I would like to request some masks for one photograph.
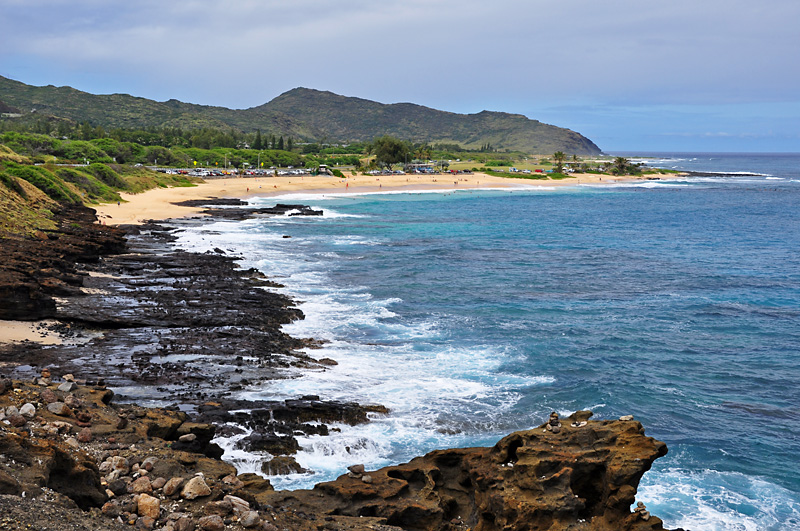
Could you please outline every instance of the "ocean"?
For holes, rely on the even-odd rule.
[[[617,185],[406,193],[374,193],[355,196],[311,194],[249,199],[255,207],[284,202],[307,204],[325,211],[322,217],[278,217],[208,224],[182,232],[178,247],[202,251],[218,247],[240,254],[245,267],[256,267],[286,287],[280,290],[296,299],[306,318],[283,328],[292,335],[328,341],[310,355],[335,359],[337,367],[246,389],[240,396],[267,399],[316,394],[323,398],[386,405],[392,412],[360,427],[343,426],[329,437],[302,438],[298,462],[313,473],[271,478],[276,488],[306,488],[344,473],[346,466],[360,461],[369,469],[399,463],[438,448],[492,445],[506,433],[541,425],[552,410],[564,415],[587,408],[602,420],[632,413],[650,435],[666,442],[670,451],[643,477],[637,497],[668,526],[699,530],[800,530],[800,296],[800,154],[639,154],[656,167],[707,172],[703,177],[676,177]],[[220,440],[228,459],[244,471],[257,471],[261,457],[234,451],[231,440]]]

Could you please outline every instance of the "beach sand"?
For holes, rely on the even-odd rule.
[[[62,340],[59,334],[41,326],[54,324],[57,322],[52,320],[44,321],[18,321],[0,320],[0,343],[4,343],[28,341],[46,345],[54,345],[61,344]]]
[[[578,184],[612,184],[637,178],[589,174],[576,174],[571,178],[559,180],[544,179],[540,180],[498,177],[480,173],[453,175],[407,175],[353,176],[347,173],[345,179],[327,176],[242,177],[236,178],[210,179],[194,187],[159,188],[138,194],[121,194],[125,202],[100,205],[95,207],[100,222],[111,225],[124,224],[137,224],[152,220],[160,220],[199,215],[202,208],[179,206],[174,203],[193,199],[266,197],[293,193],[332,194],[424,190],[454,190],[498,188],[552,187],[571,186]]]

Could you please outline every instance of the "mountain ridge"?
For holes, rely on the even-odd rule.
[[[258,130],[295,137],[304,141],[342,142],[369,141],[379,136],[388,135],[419,143],[451,143],[474,149],[488,144],[497,149],[545,154],[560,151],[570,154],[585,155],[600,154],[600,148],[589,139],[577,132],[531,119],[523,115],[486,110],[473,114],[462,114],[434,109],[410,102],[386,104],[357,97],[344,96],[332,92],[303,87],[294,88],[261,105],[244,109],[231,109],[219,106],[193,104],[172,99],[161,102],[127,94],[96,95],[67,86],[57,87],[51,85],[36,87],[0,76],[0,98],[6,105],[20,109],[25,113],[37,112],[110,129],[117,128],[179,127],[185,129],[207,127],[224,128],[231,127],[246,132]]]

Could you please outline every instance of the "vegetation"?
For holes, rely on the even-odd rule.
[[[390,167],[392,165],[408,161],[411,154],[411,148],[408,143],[389,136],[383,136],[376,139],[367,146],[367,153],[375,155],[375,160],[378,165]]]
[[[77,203],[92,204],[122,200],[119,191],[140,192],[154,187],[193,185],[193,179],[186,176],[163,174],[145,168],[95,162],[88,165],[56,165],[52,163],[52,155],[47,163],[35,165],[27,158],[0,144],[0,224],[0,237],[19,235],[31,235],[38,230],[49,230],[55,227],[53,212],[61,204]]]
[[[0,90],[5,104],[20,111],[21,117],[0,120],[4,127],[26,124],[40,128],[32,132],[86,141],[107,136],[122,142],[130,142],[145,146],[152,145],[194,147],[209,149],[214,147],[268,149],[292,151],[302,143],[339,143],[366,142],[383,135],[434,145],[434,150],[451,151],[454,145],[485,153],[513,151],[548,153],[559,150],[580,155],[599,155],[600,149],[588,139],[575,132],[529,119],[525,116],[486,111],[469,115],[455,114],[406,103],[390,105],[303,88],[293,89],[263,105],[243,110],[188,104],[174,100],[159,102],[126,95],[93,95],[67,87],[34,87],[0,76]],[[261,137],[260,147],[255,147]]]

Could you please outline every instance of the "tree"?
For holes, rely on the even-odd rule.
[[[260,129],[258,129],[256,135],[255,140],[253,145],[253,149],[258,150],[262,150],[263,146],[262,138]]]
[[[615,175],[623,175],[629,172],[629,168],[630,164],[629,160],[624,157],[616,157],[613,162],[612,171]]]
[[[562,151],[558,151],[553,154],[554,164],[554,171],[557,173],[563,173],[563,166],[566,155]]]
[[[421,160],[428,160],[431,158],[432,154],[431,148],[426,143],[417,148],[415,152],[415,157]]]
[[[411,151],[408,143],[393,137],[388,136],[383,136],[372,141],[368,148],[368,152],[376,156],[376,162],[382,165],[389,166],[406,160]]]
[[[280,137],[277,144],[277,149],[280,150],[284,150],[284,140],[283,136],[280,136]]]
[[[292,137],[290,136],[287,141],[287,151],[292,151],[294,146],[294,141]]]

